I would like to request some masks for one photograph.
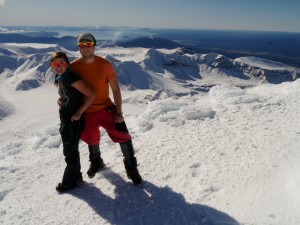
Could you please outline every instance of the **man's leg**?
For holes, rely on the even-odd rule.
[[[89,168],[87,172],[87,175],[90,177],[88,178],[93,178],[97,172],[101,169],[105,167],[105,165],[103,159],[101,158],[101,154],[99,144],[95,144],[97,145],[90,145],[88,146],[89,150],[89,154],[90,164]]]
[[[115,111],[111,110],[105,110],[103,113],[101,122],[101,126],[105,129],[112,140],[113,142],[120,143],[121,150],[123,154],[124,159],[123,159],[127,175],[133,182],[136,185],[142,183],[142,179],[138,171],[137,166],[137,161],[135,156],[134,155],[134,149],[132,143],[131,137],[129,134],[128,130],[124,121],[121,123],[115,123]]]
[[[129,178],[132,180],[133,184],[137,185],[141,183],[142,183],[142,179],[138,171],[137,166],[137,161],[135,156],[134,158],[134,150],[131,139],[129,141],[122,143],[120,143],[120,145],[124,158],[123,160],[128,178]]]
[[[84,116],[85,120],[85,126],[83,131],[81,135],[81,139],[88,144],[89,154],[90,165],[87,174],[89,178],[93,178],[94,177],[96,172],[98,172],[101,168],[105,167],[105,165],[102,158],[101,159],[101,154],[99,145],[100,139],[100,132],[99,128],[100,126],[99,119],[101,116],[101,111],[96,111],[98,112],[87,113],[86,112]]]

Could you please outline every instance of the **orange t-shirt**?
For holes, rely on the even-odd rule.
[[[109,96],[109,86],[108,82],[112,79],[116,77],[115,72],[110,62],[96,55],[94,62],[90,63],[84,63],[82,58],[74,60],[71,64],[71,70],[75,73],[88,85],[96,92],[96,97],[93,103],[89,107],[85,112],[94,112],[102,109],[113,104]]]

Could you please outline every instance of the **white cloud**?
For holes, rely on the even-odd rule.
[[[6,0],[0,0],[0,6],[4,5],[6,2]]]

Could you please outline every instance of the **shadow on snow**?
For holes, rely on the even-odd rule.
[[[183,195],[175,192],[168,187],[158,187],[151,183],[146,181],[143,184],[136,187],[130,185],[122,178],[111,170],[108,169],[102,172],[103,176],[113,185],[115,186],[115,195],[113,198],[102,193],[100,189],[90,184],[85,184],[80,188],[70,192],[70,194],[88,203],[89,205],[94,211],[111,224],[116,225],[238,225],[239,223],[228,215],[210,207],[198,204],[193,204],[186,202]]]

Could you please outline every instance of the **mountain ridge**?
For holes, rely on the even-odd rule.
[[[198,53],[192,53],[181,47],[172,49],[140,48],[142,47],[130,48],[126,48],[104,42],[100,42],[96,49],[96,53],[111,61],[114,66],[122,86],[133,90],[138,89],[146,89],[161,90],[176,94],[189,94],[220,83],[223,82],[243,87],[257,85],[263,82],[276,84],[288,81],[292,81],[300,77],[300,69],[267,60],[254,57],[246,57],[235,59],[231,59],[223,55],[215,53],[204,54]],[[78,57],[78,52],[66,49],[57,43],[45,44],[11,44],[0,44],[0,59],[2,62],[0,66],[0,77],[2,77],[17,90],[26,90],[39,87],[53,79],[49,65],[50,54],[54,51],[63,51],[67,53],[71,60]],[[170,83],[175,84],[176,90],[173,87]],[[273,70],[272,65],[276,65]]]

